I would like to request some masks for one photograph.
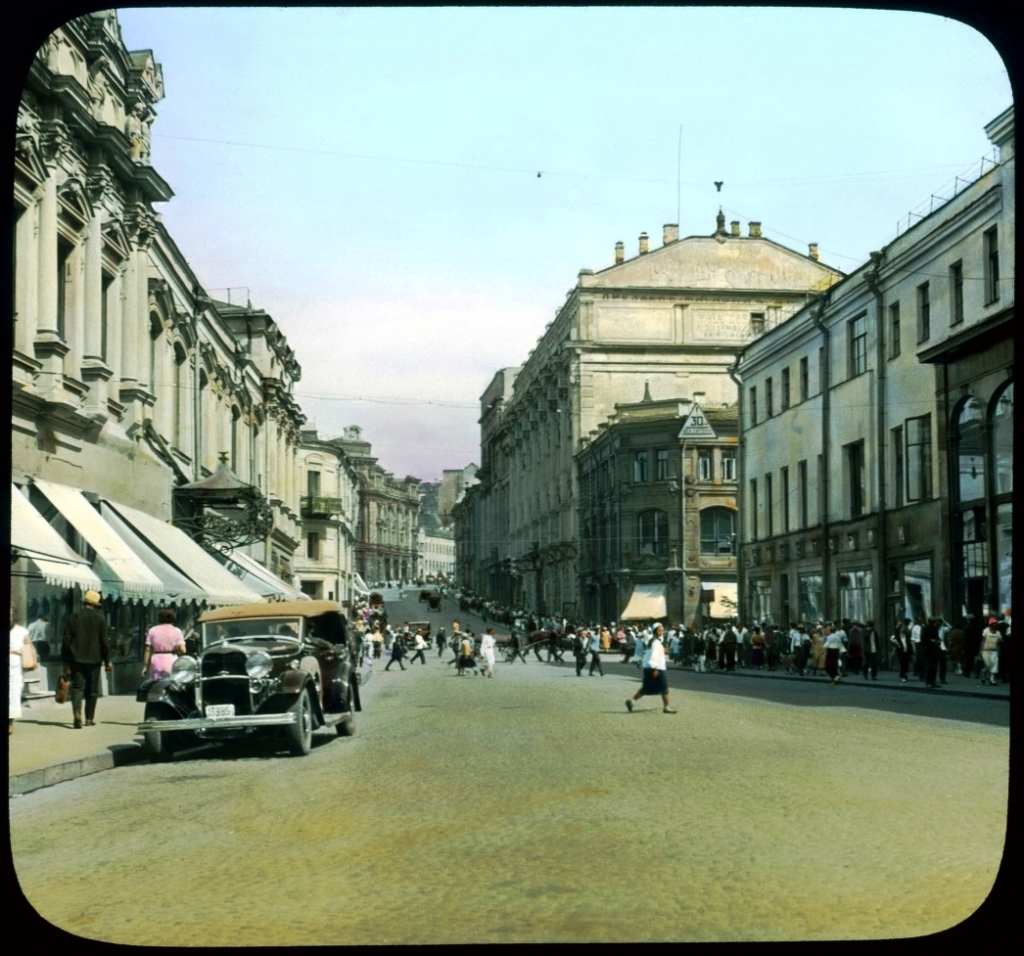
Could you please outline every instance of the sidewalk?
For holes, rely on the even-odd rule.
[[[52,696],[28,700],[23,706],[23,717],[15,722],[14,734],[9,737],[9,797],[142,759],[147,758],[135,726],[142,719],[143,705],[135,700],[134,695],[101,696],[97,705],[95,726],[73,730],[71,703],[57,704]]]
[[[23,718],[16,721],[14,734],[9,737],[9,797],[139,760],[148,759],[136,728],[143,715],[143,707],[131,694],[101,697],[97,706],[97,726],[73,730],[71,704],[57,704],[52,697],[32,699],[23,708]],[[878,681],[865,681],[858,674],[843,679],[843,687],[864,688],[868,694],[878,689],[903,692],[1010,699],[1010,684],[980,686],[979,682],[950,674],[946,687],[930,690],[914,678],[904,685],[893,672],[882,672]],[[823,686],[828,683],[827,677],[804,677],[786,674],[781,668],[774,671],[739,668],[730,674],[714,671],[705,675],[707,680],[746,678],[817,682]],[[604,658],[604,666],[633,670],[633,665],[622,665],[610,654]],[[681,669],[672,665],[670,674]]]

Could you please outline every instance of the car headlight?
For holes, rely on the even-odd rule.
[[[265,651],[257,651],[250,654],[246,660],[246,670],[249,677],[258,679],[266,676],[271,671],[273,662],[270,656]]]
[[[186,655],[177,658],[172,667],[171,674],[171,678],[176,681],[182,683],[191,683],[197,678],[199,669],[197,660],[193,657]]]

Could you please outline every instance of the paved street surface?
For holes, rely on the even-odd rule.
[[[457,676],[433,651],[427,662],[384,673],[381,661],[367,689],[356,738],[319,734],[309,757],[292,759],[271,746],[207,748],[165,765],[139,761],[10,799],[12,854],[22,890],[39,913],[54,925],[87,938],[137,945],[233,945],[854,939],[918,936],[958,924],[984,901],[1000,864],[1007,816],[1008,703],[950,694],[670,671],[674,716],[646,697],[631,715],[622,703],[638,686],[636,669],[609,663],[604,677],[576,677],[572,665],[497,664],[495,679]],[[392,621],[429,619],[413,606],[391,602]],[[451,610],[429,616],[450,629]]]

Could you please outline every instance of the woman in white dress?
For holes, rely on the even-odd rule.
[[[31,645],[28,629],[16,622],[16,611],[11,607],[10,614],[10,648],[9,663],[10,667],[9,688],[9,735],[13,734],[14,720],[22,718],[22,706],[23,678],[22,655],[23,649],[26,644]]]

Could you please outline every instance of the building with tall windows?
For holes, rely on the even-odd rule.
[[[659,619],[694,627],[735,617],[737,597],[736,521],[737,407],[704,404],[703,396],[654,400],[648,389],[639,403],[619,404],[578,454],[581,593],[581,617],[586,620]]]
[[[419,479],[411,476],[399,479],[382,467],[373,455],[371,443],[364,440],[360,426],[349,426],[333,441],[345,454],[358,474],[358,515],[355,554],[356,570],[362,580],[369,584],[385,581],[412,581],[418,576],[417,556],[418,516],[420,506]]]
[[[949,620],[1001,614],[1008,608],[1012,566],[1012,463],[1014,279],[1006,264],[1014,261],[1014,135],[1012,106],[986,127],[999,157],[978,167],[976,178],[877,252],[863,266],[746,348],[737,371],[742,382],[740,441],[742,610],[749,619],[776,623],[841,618],[891,623],[896,618],[939,615]]]
[[[20,609],[32,616],[45,607],[56,634],[88,585],[102,593],[118,661],[140,653],[136,637],[160,604],[175,605],[185,619],[196,607],[296,594],[288,581],[300,530],[296,458],[302,415],[292,395],[301,368],[276,323],[260,309],[215,300],[206,293],[154,207],[171,199],[172,190],[150,163],[150,132],[163,91],[162,71],[151,51],[127,51],[114,10],[75,17],[51,34],[33,59],[19,106],[16,137],[13,228],[12,441],[12,536],[12,597]],[[259,588],[253,573],[219,563],[212,554],[260,568]]]
[[[751,222],[746,236],[719,211],[714,233],[680,238],[678,224],[664,226],[662,247],[651,249],[648,234],[640,234],[637,255],[627,259],[620,241],[612,265],[597,271],[584,268],[522,366],[501,371],[481,398],[481,459],[477,486],[469,490],[457,513],[473,533],[457,532],[459,581],[500,601],[572,618],[580,613],[581,588],[587,580],[580,565],[579,490],[576,456],[619,404],[635,402],[647,383],[658,398],[704,393],[709,406],[734,404],[737,388],[728,371],[745,345],[798,310],[811,294],[840,280],[842,274],[820,262],[815,244],[804,255],[763,237],[760,222]]]
[[[312,599],[336,601],[349,608],[354,599],[368,592],[356,569],[356,548],[358,540],[359,473],[338,441],[319,437],[315,429],[302,429],[299,449],[301,497],[302,541],[295,555],[295,575],[301,590]]]

